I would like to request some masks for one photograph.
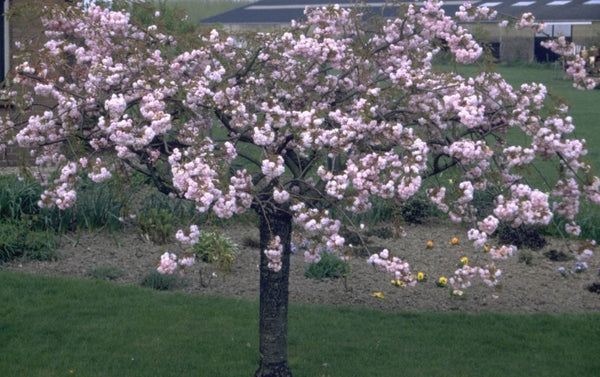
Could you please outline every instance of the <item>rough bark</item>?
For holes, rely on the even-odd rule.
[[[287,358],[287,324],[289,271],[290,257],[290,245],[292,226],[292,220],[290,215],[284,211],[276,209],[261,214],[260,229],[261,260],[260,265],[260,305],[259,338],[260,363],[259,368],[255,373],[255,377],[292,377]],[[275,236],[279,236],[283,245],[282,266],[281,270],[276,272],[268,268],[269,261],[263,251],[267,249],[267,245]]]

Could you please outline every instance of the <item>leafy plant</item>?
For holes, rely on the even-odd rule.
[[[95,279],[104,280],[115,280],[123,275],[123,271],[119,268],[115,266],[109,265],[101,265],[97,266],[92,266],[88,272],[91,277]]]
[[[527,265],[531,265],[533,261],[533,254],[531,250],[521,250],[519,251],[518,260],[519,262],[524,263]]]
[[[305,276],[311,279],[318,280],[335,279],[347,276],[350,272],[350,267],[348,263],[344,261],[338,256],[332,253],[323,253],[319,262],[310,264],[307,267],[305,271]]]
[[[214,230],[212,231],[201,231],[197,243],[193,245],[192,250],[201,261],[211,264],[216,265],[219,270],[227,272],[230,272],[234,262],[236,254],[238,253],[237,245],[229,238],[225,236],[219,231]]]
[[[431,216],[436,212],[434,207],[425,196],[421,194],[417,194],[406,201],[400,208],[400,213],[403,219],[407,222],[413,224],[420,224],[425,219]]]
[[[19,221],[24,217],[28,215],[38,214],[41,210],[37,204],[41,190],[41,186],[37,181],[25,180],[21,180],[15,175],[0,176],[0,218],[4,221]]]
[[[172,290],[180,288],[186,285],[186,281],[181,277],[177,275],[160,274],[158,271],[154,270],[149,273],[143,277],[141,284],[142,286],[158,290]]]
[[[558,251],[554,249],[552,249],[545,252],[544,251],[544,256],[548,258],[549,260],[554,261],[567,261],[573,259],[573,257],[567,254],[562,251]]]
[[[499,239],[502,244],[515,245],[517,248],[526,247],[532,250],[539,250],[546,244],[546,240],[542,237],[536,228],[529,226],[522,225],[516,228],[511,227],[507,225],[501,224],[497,230]]]
[[[0,263],[12,260],[19,257],[24,257],[28,259],[45,260],[53,260],[57,258],[55,251],[57,244],[56,236],[50,231],[43,231],[31,230],[18,224],[5,222],[7,223],[0,223]]]
[[[153,242],[157,244],[165,244],[171,239],[175,223],[175,216],[165,209],[159,209],[153,208],[146,211],[138,213],[138,217],[139,231],[141,235],[149,238]]]
[[[72,208],[68,209],[66,215],[71,217],[70,221],[74,223],[77,229],[85,229],[89,231],[93,231],[105,228],[112,231],[122,228],[123,224],[119,219],[122,212],[127,206],[130,199],[130,195],[126,194],[119,182],[117,178],[110,179],[99,184],[92,182],[89,178],[85,177],[80,180],[76,205]]]

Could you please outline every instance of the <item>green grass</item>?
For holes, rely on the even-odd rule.
[[[164,2],[169,6],[185,10],[191,21],[198,22],[206,18],[214,16],[245,5],[249,4],[251,1],[220,0],[155,0],[155,3]]]
[[[4,377],[101,376],[250,376],[258,365],[258,306],[255,301],[189,295],[179,292],[159,292],[138,287],[121,287],[101,281],[43,277],[0,271],[0,355],[0,369]],[[597,346],[600,335],[600,314],[530,315],[443,313],[385,313],[374,310],[290,305],[289,352],[291,366],[296,376],[395,376],[595,376],[600,368]]]

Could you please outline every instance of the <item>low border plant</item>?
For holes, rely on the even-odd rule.
[[[346,277],[350,274],[350,265],[341,259],[338,255],[331,253],[323,253],[320,260],[315,263],[308,264],[305,271],[305,276],[310,279],[319,280],[336,279]]]

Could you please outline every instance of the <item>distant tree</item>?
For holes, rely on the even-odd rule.
[[[308,10],[304,22],[293,22],[289,28],[243,38],[215,30],[200,34],[193,49],[182,49],[177,40],[156,26],[142,27],[133,23],[128,13],[112,11],[90,4],[86,12],[76,7],[48,9],[44,22],[48,39],[41,51],[22,52],[8,97],[29,116],[23,123],[5,117],[0,124],[4,137],[30,150],[37,167],[59,169],[54,179],[40,172],[37,176],[46,186],[39,205],[67,208],[77,200],[76,183],[82,173],[98,183],[129,168],[149,177],[160,192],[193,201],[199,211],[227,218],[252,210],[258,214],[260,233],[260,365],[254,376],[291,376],[286,349],[290,245],[293,226],[311,243],[304,256],[309,263],[318,261],[322,252],[344,252],[345,241],[339,232],[349,213],[368,213],[375,198],[394,200],[399,206],[421,190],[454,221],[474,224],[468,235],[477,250],[489,247],[490,258],[504,258],[515,251],[511,245],[494,245],[488,238],[501,222],[512,226],[549,224],[555,212],[570,220],[566,230],[575,235],[580,231],[574,221],[581,199],[600,204],[599,181],[583,158],[586,152],[585,142],[571,137],[574,127],[565,105],[550,98],[544,85],[529,83],[515,89],[496,73],[484,71],[471,78],[432,67],[435,56],[447,50],[456,64],[471,64],[482,56],[482,48],[456,19],[444,14],[439,1],[428,1],[420,9],[411,4],[397,4],[397,18],[365,17],[366,9],[334,6]],[[369,261],[394,274],[394,279],[410,286],[417,280],[406,263],[386,250],[372,256]],[[529,186],[523,178],[528,166],[536,159],[554,162],[558,176],[545,178],[550,187],[539,190]],[[477,267],[466,264],[450,282],[457,287],[468,287],[469,279],[478,274],[490,285],[496,285],[499,272],[492,263]],[[494,18],[490,9],[466,7],[456,15],[461,21]],[[480,192],[494,198],[494,210],[481,219],[473,197]],[[200,234],[197,226],[176,233],[181,242],[194,243]],[[531,143],[513,146],[505,136],[508,131],[523,133]],[[520,27],[536,26],[531,18],[520,19]],[[164,270],[170,270],[175,259],[166,256]],[[453,180],[435,178],[445,171]]]

